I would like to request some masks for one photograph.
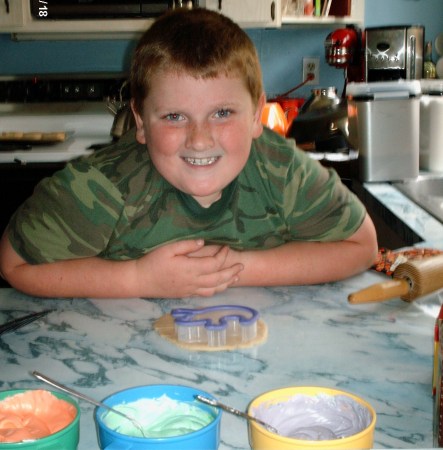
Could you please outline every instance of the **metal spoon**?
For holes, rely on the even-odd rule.
[[[133,423],[133,424],[141,433],[143,437],[146,437],[143,431],[142,427],[135,419],[130,416],[103,403],[85,395],[54,380],[44,375],[37,371],[33,371],[32,375],[38,379],[58,389],[74,396],[85,401],[95,405],[95,406],[102,407],[110,411],[123,417]]]
[[[221,403],[216,400],[205,397],[201,395],[195,395],[195,398],[203,403],[216,407],[220,408],[230,413],[244,418],[248,420],[253,421],[263,426],[268,431],[279,435],[278,430],[269,424],[255,417],[234,408]]]

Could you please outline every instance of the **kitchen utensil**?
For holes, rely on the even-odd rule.
[[[107,104],[108,110],[113,114],[114,118],[110,133],[113,139],[117,140],[123,136],[128,131],[135,126],[135,119],[129,103],[126,98],[129,94],[126,92],[129,88],[129,81],[125,80],[120,87],[118,99],[114,98],[109,100]]]
[[[373,285],[365,289],[353,293],[348,296],[349,303],[356,304],[371,302],[379,302],[399,296],[404,300],[410,302],[421,296],[431,293],[439,289],[443,288],[443,255],[432,256],[432,257],[415,260],[411,260],[398,265],[393,274],[394,279]]]
[[[9,321],[4,324],[0,326],[0,335],[16,330],[44,316],[53,311],[54,310],[46,310],[40,312],[32,313],[28,315]]]
[[[141,425],[133,418],[124,413],[109,406],[75,390],[64,385],[44,375],[37,371],[33,371],[32,375],[38,379],[58,389],[76,397],[92,404],[96,406],[104,408],[114,413],[119,415],[132,422],[140,431],[143,437],[144,436],[143,429]]]
[[[152,437],[140,438],[121,433],[109,427],[104,420],[105,410],[100,407],[95,412],[95,419],[97,424],[99,444],[102,450],[147,450],[194,450],[198,449],[217,450],[220,442],[221,410],[198,403],[195,399],[195,395],[201,395],[212,398],[210,394],[195,388],[185,386],[160,384],[134,387],[116,393],[103,400],[106,405],[113,406],[135,402],[144,399],[159,399],[164,396],[174,401],[187,403],[200,408],[211,415],[214,419],[209,424],[197,430],[183,434],[178,428],[177,435],[166,437]],[[171,422],[175,420],[173,411],[171,411]]]
[[[298,395],[312,396],[327,395],[333,396],[338,395],[343,395],[348,397],[356,402],[368,410],[371,416],[370,424],[361,431],[355,434],[348,436],[334,439],[318,440],[300,439],[283,436],[279,434],[271,433],[262,427],[258,426],[255,421],[249,421],[249,439],[250,445],[253,450],[291,450],[298,449],[302,450],[311,449],[321,450],[344,449],[369,449],[373,448],[373,441],[376,418],[376,414],[371,405],[364,400],[352,394],[340,390],[328,388],[312,386],[298,386],[294,387],[289,387],[273,390],[260,395],[251,402],[248,408],[248,413],[250,414],[257,410],[260,406],[269,405],[286,402]]]
[[[174,326],[178,341],[188,343],[199,342],[206,343],[210,346],[224,346],[228,341],[233,342],[248,342],[254,339],[257,335],[257,323],[259,316],[259,312],[246,306],[234,305],[219,305],[217,306],[202,308],[176,308],[171,310],[171,315],[174,320]]]
[[[345,99],[338,98],[336,87],[329,87],[327,88],[313,89],[309,98],[302,106],[297,116],[292,122],[287,132],[287,136],[295,139],[297,144],[301,144],[311,142],[315,142],[316,148],[322,147],[324,143],[329,143],[328,148],[332,151],[338,148],[347,147],[348,131],[347,103]]]
[[[360,82],[364,80],[364,49],[362,43],[362,31],[353,25],[347,25],[346,28],[338,28],[331,32],[326,38],[324,44],[326,62],[331,66],[344,70],[344,77],[345,81],[342,96],[345,97],[347,82]],[[325,15],[329,14],[327,3],[329,3],[329,9],[331,6],[331,0],[324,2],[326,10]]]
[[[200,401],[207,404],[215,407],[220,408],[230,413],[244,418],[249,421],[253,421],[263,426],[267,430],[272,433],[278,434],[277,430],[269,424],[262,421],[249,414],[243,412],[239,410],[221,403],[214,399],[210,399],[201,395],[196,395],[195,398]]]
[[[0,450],[77,450],[79,441],[80,419],[80,409],[73,398],[63,393],[55,392],[52,395],[57,398],[73,405],[76,410],[76,415],[72,422],[62,429],[50,435],[36,439],[25,440],[18,442],[0,442]],[[37,416],[45,413],[46,409],[53,407],[47,403],[41,404],[38,400],[40,396],[36,396],[33,401],[23,399],[13,406],[26,412],[26,418],[22,423],[29,423],[32,428],[33,421],[29,412],[35,412]],[[19,390],[8,390],[0,392],[0,401],[6,400],[9,397],[34,391],[21,389]],[[3,417],[3,425],[10,424],[17,424],[22,422],[12,419],[9,423],[7,418]]]

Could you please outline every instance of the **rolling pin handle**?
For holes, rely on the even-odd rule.
[[[395,297],[407,295],[410,291],[410,280],[400,278],[402,279],[395,279],[373,285],[365,289],[356,292],[349,295],[348,298],[349,303],[353,304],[357,304],[373,302],[378,302],[393,298]]]

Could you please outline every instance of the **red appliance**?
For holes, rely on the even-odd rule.
[[[337,68],[344,70],[345,84],[342,95],[345,96],[346,86],[348,82],[360,82],[364,81],[365,68],[364,63],[364,49],[363,36],[362,31],[351,24],[345,28],[336,29],[327,36],[324,44],[325,48],[325,59],[328,64]]]

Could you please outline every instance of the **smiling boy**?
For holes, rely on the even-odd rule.
[[[265,102],[258,58],[254,46],[244,31],[224,16],[202,9],[174,11],[159,18],[141,39],[136,49],[131,69],[132,107],[137,125],[117,143],[90,156],[67,164],[66,168],[40,183],[32,197],[21,206],[12,218],[0,244],[0,273],[13,287],[32,295],[58,297],[163,297],[211,296],[232,286],[259,286],[321,283],[351,276],[371,266],[378,252],[374,227],[362,204],[341,183],[335,172],[324,168],[286,140],[261,125],[261,112]]]

